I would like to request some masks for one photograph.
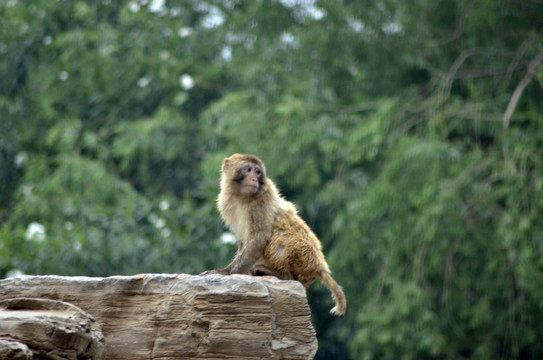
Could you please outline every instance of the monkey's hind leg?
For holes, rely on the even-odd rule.
[[[293,280],[292,276],[286,276],[277,271],[269,265],[267,261],[263,258],[260,258],[251,269],[250,274],[253,276],[273,276],[279,279],[284,280]]]
[[[275,271],[270,268],[270,267],[263,264],[256,264],[251,270],[250,272],[252,276],[273,276],[279,278],[280,278],[279,274]]]

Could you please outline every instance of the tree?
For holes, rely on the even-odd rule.
[[[197,46],[199,42],[210,42],[212,36],[202,24],[207,12],[193,4],[167,9],[158,3],[122,2],[41,2],[9,1],[0,5],[3,22],[0,48],[3,52],[1,93],[2,129],[2,199],[0,217],[2,243],[0,269],[2,275],[14,268],[29,273],[52,273],[98,275],[152,271],[200,272],[219,259],[227,260],[228,252],[218,241],[220,228],[211,204],[204,204],[201,194],[199,164],[203,150],[197,116],[203,105],[217,96],[218,88],[206,86],[222,76],[215,64],[220,60],[209,57],[209,49]],[[179,30],[179,22],[187,25]]]
[[[312,286],[308,293],[320,344],[318,359],[476,358],[532,359],[543,355],[540,339],[542,252],[540,219],[542,212],[542,81],[541,49],[543,10],[538,1],[341,1],[187,1],[58,2],[17,0],[0,3],[0,55],[0,139],[0,275],[16,268],[28,273],[103,274],[165,271],[194,273],[226,265],[234,249],[220,242],[224,230],[214,209],[221,160],[234,152],[250,152],[264,158],[271,176],[321,239],[335,278],[344,286],[348,299],[348,317],[338,320],[327,315],[329,297],[324,287]]]

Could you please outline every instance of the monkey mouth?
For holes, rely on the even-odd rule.
[[[258,186],[254,185],[244,185],[243,187],[243,191],[247,193],[256,193],[258,190]]]

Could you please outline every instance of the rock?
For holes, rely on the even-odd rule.
[[[105,359],[161,359],[313,359],[317,348],[317,343],[304,288],[298,281],[281,281],[274,278],[239,275],[229,276],[202,276],[159,274],[143,274],[134,276],[117,276],[102,278],[46,276],[28,276],[0,280],[0,299],[8,299],[16,296],[59,300],[73,304],[93,316],[100,325],[105,338]]]
[[[14,340],[0,339],[0,359],[5,360],[3,359],[10,360],[33,360],[33,353],[26,345]]]
[[[0,355],[0,359],[38,359],[70,360],[83,359],[102,360],[104,353],[104,339],[98,325],[91,316],[75,306],[64,302],[46,299],[15,298],[0,301]]]

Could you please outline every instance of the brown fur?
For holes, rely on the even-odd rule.
[[[217,202],[221,216],[237,237],[238,250],[234,259],[227,268],[204,273],[272,275],[284,280],[299,280],[306,288],[318,277],[331,291],[336,304],[331,313],[342,316],[346,310],[346,301],[343,291],[330,275],[330,270],[321,249],[321,243],[308,226],[299,216],[294,205],[281,197],[274,183],[267,177],[264,163],[254,155],[235,154],[224,160],[222,169],[221,188]],[[256,169],[261,171],[255,191],[247,192],[243,186],[252,178],[252,184],[256,183]],[[253,172],[244,169],[250,169],[253,165]]]

